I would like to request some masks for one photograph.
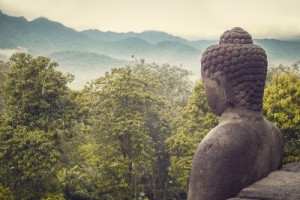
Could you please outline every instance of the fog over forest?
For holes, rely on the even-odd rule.
[[[146,31],[138,33],[133,32],[119,33],[109,31],[105,32],[100,30],[92,29],[81,31],[77,31],[58,22],[42,17],[29,21],[23,17],[13,17],[0,12],[0,23],[1,27],[0,34],[1,41],[0,46],[0,55],[5,61],[14,52],[21,51],[28,52],[34,55],[44,55],[59,63],[59,69],[65,72],[75,75],[75,79],[69,86],[75,89],[82,88],[85,83],[102,75],[111,68],[133,64],[142,59],[149,63],[167,64],[179,66],[192,72],[191,79],[196,81],[200,76],[200,60],[202,52],[210,45],[218,42],[215,40],[187,40],[183,38],[163,32],[157,31]],[[255,43],[262,46],[266,50],[268,57],[269,65],[276,66],[280,64],[287,65],[294,64],[299,60],[300,48],[300,42],[296,40],[260,39],[255,39]]]

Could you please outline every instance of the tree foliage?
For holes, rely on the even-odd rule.
[[[143,194],[151,199],[165,199],[171,196],[169,183],[168,168],[170,160],[165,141],[172,134],[173,128],[172,121],[181,106],[185,104],[190,92],[191,83],[188,78],[189,72],[180,68],[167,65],[159,66],[155,64],[147,64],[142,61],[136,65],[124,68],[115,69],[88,85],[77,98],[80,103],[80,112],[84,118],[82,127],[76,130],[85,134],[83,138],[81,133],[75,137],[72,143],[78,144],[76,155],[76,162],[71,161],[69,166],[65,170],[62,180],[70,192],[70,196],[75,195],[81,195],[81,198],[109,198],[120,199],[129,198],[136,198]],[[80,183],[76,177],[91,177]],[[88,186],[94,188],[92,193],[84,189]],[[86,142],[78,143],[80,140]]]
[[[1,154],[0,154],[2,170],[1,177],[3,176],[6,182],[11,184],[7,184],[10,188],[14,188],[14,192],[17,194],[17,198],[33,199],[39,196],[40,191],[47,191],[47,187],[51,187],[51,184],[55,184],[55,181],[49,177],[55,177],[58,159],[60,154],[55,138],[55,134],[48,132],[47,133],[41,130],[30,131],[25,127],[19,126],[15,128],[9,127],[5,130],[1,129]]]
[[[48,198],[43,198],[40,200],[64,200],[65,199],[63,195],[64,194],[50,194],[46,197]]]
[[[0,81],[1,79],[0,84],[0,88],[4,87],[3,86],[3,84],[6,78],[6,74],[5,76],[8,67],[8,63],[5,63],[0,60]],[[4,113],[5,112],[4,97],[3,90],[1,89],[0,92],[0,115]]]
[[[300,161],[300,77],[297,69],[295,65],[290,68],[286,68],[282,66],[279,67],[275,73],[272,73],[272,79],[268,86],[265,90],[264,101],[264,111],[267,118],[278,126],[282,133],[284,138],[285,143],[285,147],[284,152],[285,153],[284,162],[285,163]]]
[[[6,112],[1,115],[0,122],[0,162],[1,166],[0,179],[3,184],[11,189],[17,199],[38,199],[46,193],[57,189],[56,176],[56,172],[59,167],[60,151],[60,140],[62,133],[72,126],[73,120],[71,109],[76,105],[71,102],[69,95],[69,90],[66,84],[71,81],[71,77],[55,70],[57,64],[50,62],[50,59],[42,57],[35,58],[25,53],[13,55],[10,59],[5,75],[5,79],[1,84],[1,88]]]
[[[164,64],[160,66],[154,63],[150,64],[145,63],[143,59],[142,61],[133,67],[133,72],[142,79],[146,81],[156,81],[156,85],[152,85],[152,86],[156,93],[162,96],[171,102],[172,109],[173,109],[175,114],[179,109],[186,105],[188,97],[191,95],[191,82],[189,78],[190,73],[189,71],[176,66],[171,66],[168,64]]]
[[[153,83],[145,81],[133,74],[132,69],[128,68],[113,69],[111,73],[107,73],[105,77],[100,78],[91,84],[89,88],[86,92],[93,94],[94,109],[92,134],[97,142],[95,153],[100,160],[95,162],[101,162],[97,170],[101,172],[104,185],[102,185],[102,194],[111,193],[110,195],[117,199],[126,198],[132,198],[141,192],[145,192],[146,189],[142,183],[143,179],[148,179],[147,175],[155,179],[159,179],[165,174],[155,174],[155,166],[156,162],[164,154],[156,152],[156,148],[162,149],[165,137],[169,134],[167,119],[164,115],[163,111],[167,109],[167,105],[163,98],[152,92],[149,88],[152,88]],[[85,145],[78,149],[82,152],[85,149],[95,147]],[[152,192],[154,193],[158,186],[153,184]],[[94,161],[86,164],[96,167]],[[161,184],[160,188],[165,187]]]
[[[143,61],[132,66],[114,69],[88,84],[80,91],[71,91],[67,85],[74,78],[56,70],[57,64],[44,57],[33,57],[27,54],[21,53],[12,56],[8,63],[0,63],[0,199],[65,199],[69,200],[128,199],[153,199],[158,200],[186,198],[193,155],[201,140],[217,123],[218,118],[210,112],[206,103],[203,83],[198,81],[192,90],[188,71],[175,66],[148,64]],[[280,66],[269,71],[267,85],[264,98],[264,110],[266,117],[277,125],[283,133],[285,142],[285,163],[299,161],[300,155],[299,127],[300,121],[300,100],[299,63],[289,67]]]
[[[188,100],[187,105],[181,110],[177,119],[175,127],[176,127],[175,132],[167,139],[168,151],[171,157],[171,164],[169,168],[169,173],[175,182],[179,185],[179,189],[184,196],[188,188],[189,176],[192,165],[192,160],[197,147],[206,134],[208,133],[210,129],[217,125],[218,118],[212,113],[209,110],[205,97],[204,84],[199,80],[195,85],[191,96]]]
[[[0,184],[0,200],[14,200],[14,199],[12,192],[8,189],[10,188],[6,188],[2,186],[4,185]]]
[[[9,67],[6,74],[6,79],[3,84],[3,91],[9,116],[14,119],[15,125],[21,125],[34,128],[38,128],[46,131],[58,128],[63,129],[68,124],[67,121],[70,117],[70,113],[66,112],[68,106],[72,106],[68,97],[69,90],[66,84],[73,80],[71,75],[64,76],[60,71],[54,69],[59,65],[54,62],[50,62],[50,58],[41,57],[33,58],[28,54],[22,53],[13,55],[10,59]]]

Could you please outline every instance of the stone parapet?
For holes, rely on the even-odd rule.
[[[267,177],[253,184],[248,187],[243,189],[235,198],[231,198],[228,200],[287,200],[300,200],[300,162],[296,163],[293,163],[283,167],[283,169],[281,170],[270,173]]]

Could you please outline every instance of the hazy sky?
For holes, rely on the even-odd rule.
[[[104,31],[128,32],[129,31],[140,32],[146,30],[155,30],[164,31],[190,39],[215,39],[226,30],[236,26],[240,26],[246,30],[256,38],[283,38],[287,37],[300,36],[300,0],[0,0],[0,8],[4,13],[15,16],[24,16],[29,20],[42,16],[62,23],[77,30],[92,29],[98,29]]]

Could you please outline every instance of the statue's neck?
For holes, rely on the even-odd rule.
[[[250,110],[240,107],[227,107],[222,114],[221,114],[219,123],[225,123],[229,121],[232,122],[237,121],[235,122],[244,121],[259,121],[263,119],[263,116],[262,111],[254,111]]]

